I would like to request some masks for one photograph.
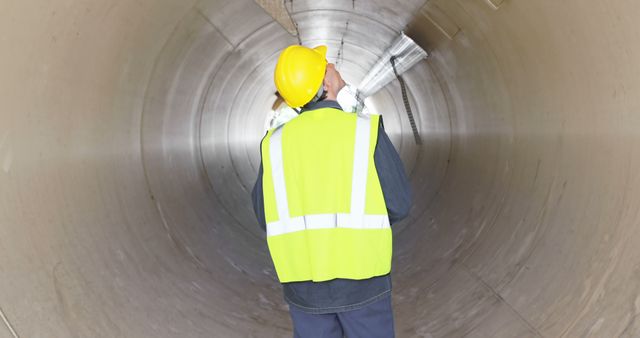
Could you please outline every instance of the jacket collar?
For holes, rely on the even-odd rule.
[[[331,100],[324,100],[320,101],[317,101],[309,104],[305,106],[301,109],[300,114],[304,113],[304,112],[318,109],[327,108],[332,108],[336,109],[343,110],[342,108],[337,101]]]

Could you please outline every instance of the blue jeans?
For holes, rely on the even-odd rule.
[[[355,310],[335,313],[321,314],[309,314],[290,307],[290,314],[293,322],[294,330],[294,338],[342,338],[346,335],[347,338],[394,338],[394,326],[391,302],[391,296],[381,299],[362,308]]]

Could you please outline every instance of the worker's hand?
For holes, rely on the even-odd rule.
[[[359,97],[357,90],[348,84],[339,91],[337,97],[337,101],[342,108],[345,112],[356,113],[361,116],[366,116],[371,115],[367,107],[364,102],[364,98]]]
[[[332,100],[336,100],[337,96],[340,91],[346,84],[342,78],[339,72],[335,69],[335,65],[331,63],[327,64],[326,72],[323,84],[325,89],[327,93],[327,99]]]

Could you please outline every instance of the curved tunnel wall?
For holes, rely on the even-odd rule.
[[[1,3],[0,160],[0,231],[0,337],[166,336],[275,337],[290,336],[290,324],[261,233],[255,222],[248,197],[259,165],[258,147],[266,115],[274,99],[270,76],[279,50],[296,41],[252,1],[9,1]],[[433,54],[405,75],[425,146],[416,147],[395,82],[371,98],[410,173],[416,200],[409,219],[395,226],[394,296],[397,334],[401,337],[637,336],[640,299],[638,292],[638,209],[640,193],[638,144],[640,68],[639,32],[633,20],[640,11],[636,2],[477,0],[288,2],[304,44],[329,44],[331,61],[335,61],[348,82],[356,83],[403,28]]]

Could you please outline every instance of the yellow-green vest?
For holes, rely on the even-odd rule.
[[[262,143],[263,179],[264,203],[268,245],[280,282],[309,281],[321,282],[337,278],[350,279],[365,279],[389,273],[391,268],[392,248],[392,234],[386,207],[374,161],[374,152],[378,135],[379,115],[364,117],[332,108],[324,108],[305,112],[281,127],[270,130]]]

